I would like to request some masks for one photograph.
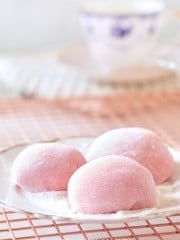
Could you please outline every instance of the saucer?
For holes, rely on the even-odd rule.
[[[87,46],[75,46],[65,50],[61,53],[59,58],[60,62],[70,65],[74,67],[78,70],[85,74],[91,79],[98,82],[103,83],[143,83],[175,77],[177,75],[178,69],[177,63],[166,56],[164,58],[163,53],[164,49],[156,49],[146,63],[132,67],[121,69],[114,71],[106,73],[101,71],[98,67],[96,63],[91,55]]]

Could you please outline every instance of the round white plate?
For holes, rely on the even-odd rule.
[[[112,72],[105,73],[100,70],[95,62],[92,57],[87,46],[76,46],[64,51],[60,56],[60,62],[70,65],[74,67],[81,72],[86,75],[93,80],[103,83],[142,83],[152,81],[157,81],[173,77],[177,75],[178,69],[178,64],[173,60],[169,57],[169,53],[163,49],[156,49],[152,55],[146,61],[146,62],[134,67],[127,68]]]
[[[15,158],[19,152],[27,146],[19,146],[4,152],[0,154],[0,205],[15,211],[35,217],[69,222],[104,223],[109,223],[130,221],[134,221],[159,217],[169,216],[178,213],[180,210],[180,152],[175,150],[170,149],[176,162],[176,171],[173,178],[170,182],[164,184],[157,187],[158,201],[156,208],[150,209],[144,209],[136,211],[121,211],[115,214],[89,215],[78,213],[73,213],[70,208],[66,192],[61,192],[39,193],[33,194],[24,192],[16,186],[15,186],[11,180],[11,167]],[[92,138],[72,138],[62,141],[64,143],[76,147],[85,154],[88,147],[92,143]]]

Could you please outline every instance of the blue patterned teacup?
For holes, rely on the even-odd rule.
[[[88,44],[94,59],[101,69],[106,72],[122,68],[136,65],[145,60],[155,44],[157,34],[160,28],[161,16],[164,9],[164,3],[160,0],[87,0],[82,8],[81,17],[82,21],[87,37]]]

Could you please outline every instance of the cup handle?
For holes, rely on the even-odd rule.
[[[180,52],[180,30],[169,36],[164,40],[161,40],[161,50],[156,52],[155,56],[157,64],[164,67],[167,66],[171,68],[171,69],[179,72],[180,70],[180,56],[179,58]],[[165,12],[161,22],[160,25],[161,30],[162,28],[162,33],[166,28],[168,23],[172,21],[173,23],[173,21],[180,25],[180,11],[176,11],[172,10],[168,12]]]
[[[174,20],[175,23],[175,21],[180,23],[180,11],[172,10],[170,11],[168,11],[164,13],[164,16],[160,24],[160,26],[163,30],[166,27],[169,22]],[[171,45],[176,44],[174,45],[180,44],[180,30],[178,33],[178,31],[170,37],[168,41],[165,40],[165,43],[168,44],[173,44]]]

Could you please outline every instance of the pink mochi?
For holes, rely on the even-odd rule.
[[[23,189],[30,192],[35,192],[58,191],[62,191],[67,190],[68,181],[73,173],[81,166],[86,163],[85,159],[80,152],[68,146],[60,144],[52,143],[47,143],[45,144],[35,144],[28,147],[21,152],[16,158],[12,167],[12,177],[13,181]]]
[[[148,169],[139,164],[135,161],[129,158],[121,156],[106,156],[90,162],[78,169],[71,177],[68,186],[68,195],[71,207],[74,212],[79,212],[87,214],[108,214],[115,213],[121,210],[134,210],[154,207],[156,203],[156,187],[152,176]]]
[[[92,160],[102,156],[111,155],[122,155],[133,159],[141,164],[149,170],[152,174],[154,178],[156,184],[162,183],[172,177],[175,168],[175,164],[171,155],[167,148],[163,143],[159,137],[153,132],[149,130],[140,128],[121,128],[123,129],[118,129],[110,131],[100,136],[94,141],[87,154],[88,160]]]

